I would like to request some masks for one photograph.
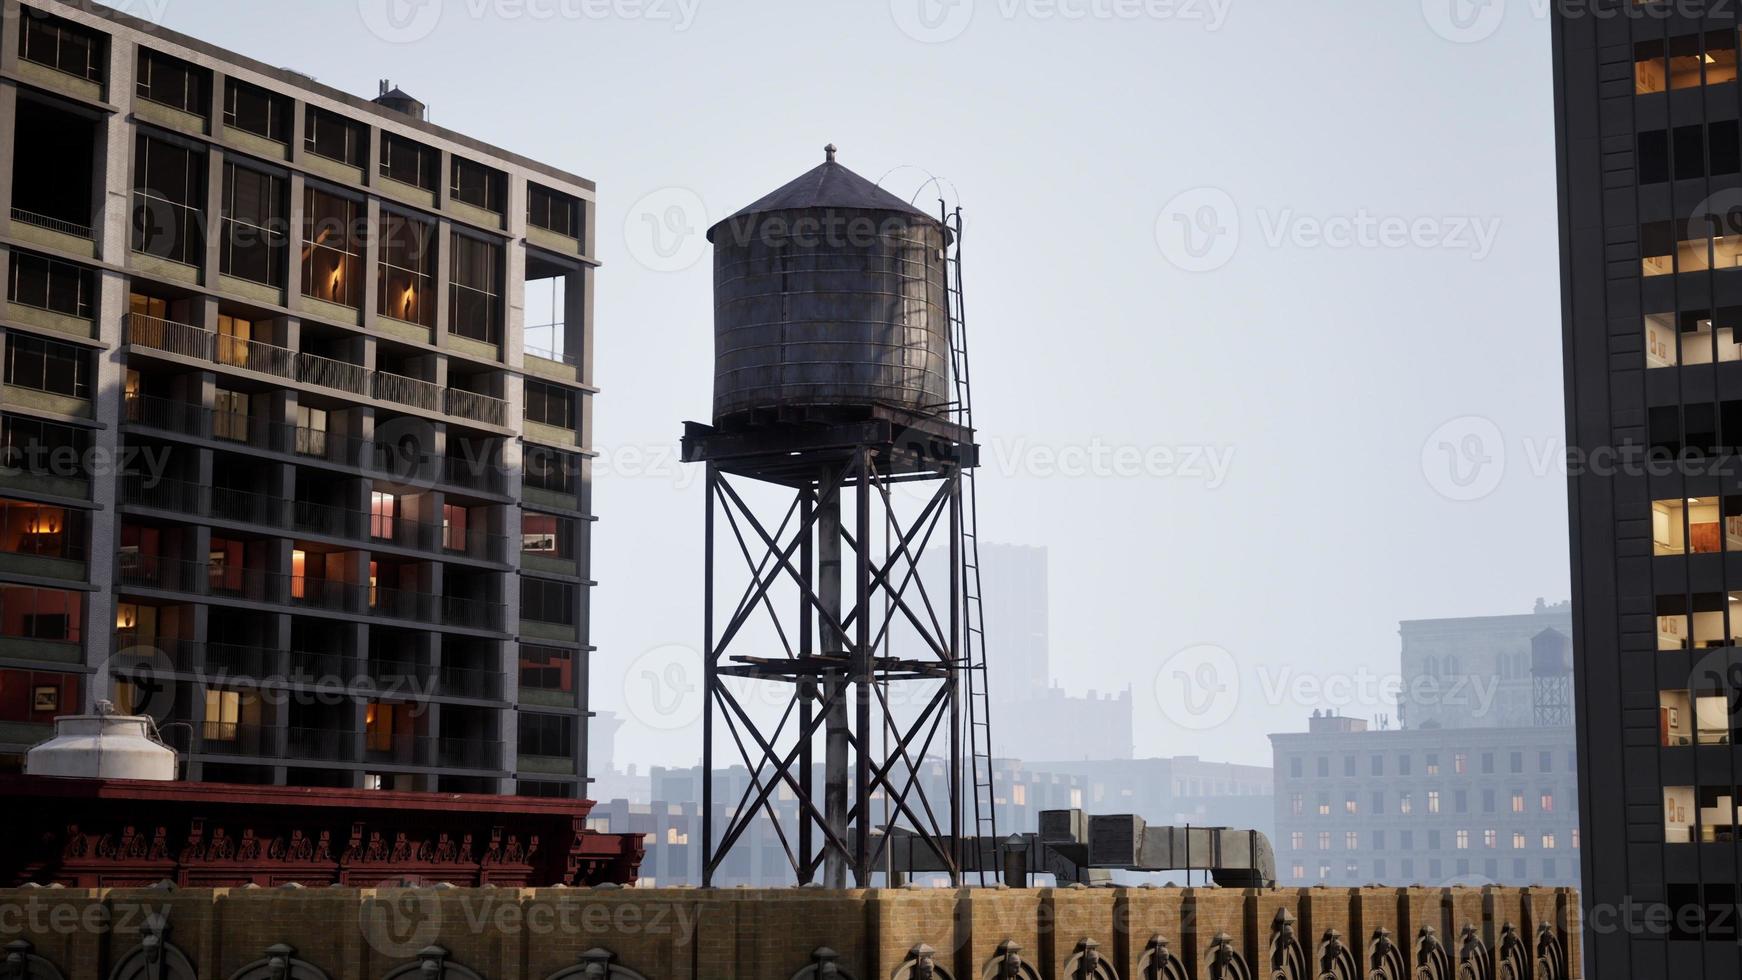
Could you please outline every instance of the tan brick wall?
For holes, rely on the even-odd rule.
[[[192,961],[199,978],[228,978],[281,942],[336,980],[376,980],[433,944],[488,980],[540,980],[577,964],[582,953],[599,946],[612,951],[618,963],[654,980],[787,980],[807,967],[819,946],[835,950],[841,970],[854,980],[891,980],[921,941],[937,949],[937,962],[957,980],[979,980],[1006,939],[1021,944],[1023,957],[1045,980],[1060,980],[1081,939],[1092,938],[1120,978],[1132,978],[1152,937],[1163,936],[1194,978],[1203,978],[1212,936],[1227,931],[1256,976],[1269,976],[1269,952],[1278,911],[1290,914],[1309,967],[1315,964],[1325,931],[1336,928],[1363,969],[1376,929],[1387,928],[1410,963],[1420,927],[1433,926],[1455,962],[1461,926],[1470,921],[1490,943],[1510,921],[1533,951],[1539,924],[1552,925],[1568,950],[1570,977],[1578,977],[1577,895],[1561,889],[1378,889],[1069,888],[1054,889],[903,889],[835,892],[809,889],[368,889],[0,890],[0,944],[26,938],[70,980],[105,977],[138,943],[149,916],[167,916],[171,942]]]

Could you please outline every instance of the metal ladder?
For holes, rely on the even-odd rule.
[[[986,867],[986,842],[997,843],[991,718],[987,680],[988,670],[979,553],[975,468],[963,468],[961,551],[963,563],[962,583],[966,633],[967,724],[969,743],[975,833],[981,852],[975,862],[983,886],[989,871],[996,877],[997,869]],[[949,213],[945,205],[944,222],[954,239],[946,248],[945,276],[951,336],[951,369],[958,422],[970,430],[974,428],[961,261],[963,230],[961,208]]]

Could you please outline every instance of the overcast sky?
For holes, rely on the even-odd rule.
[[[600,711],[631,711],[616,762],[682,763],[699,757],[699,733],[633,689],[700,644],[700,475],[669,463],[684,419],[707,419],[711,387],[711,257],[698,235],[710,223],[819,163],[830,140],[854,170],[911,195],[927,171],[949,181],[968,216],[967,263],[977,407],[988,463],[981,489],[985,538],[1049,548],[1054,677],[1070,690],[1134,688],[1139,755],[1187,754],[1269,764],[1268,732],[1301,729],[1317,701],[1298,682],[1355,679],[1396,670],[1398,619],[1520,612],[1568,593],[1561,386],[1549,30],[1535,3],[1450,7],[1459,0],[1316,4],[1266,0],[559,0],[137,0],[116,6],[362,96],[387,77],[431,106],[433,121],[597,180],[600,195],[596,510],[593,704]],[[1167,679],[1216,676],[1217,699]],[[1364,716],[1383,704],[1336,704]]]

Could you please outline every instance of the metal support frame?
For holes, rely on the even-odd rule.
[[[685,458],[705,460],[703,802],[703,886],[712,886],[715,873],[759,816],[768,817],[799,883],[811,883],[821,870],[824,885],[865,887],[889,856],[890,833],[877,826],[873,795],[881,791],[899,835],[960,884],[962,628],[960,598],[963,465],[973,466],[973,444],[948,432],[926,444],[945,453],[914,452],[914,439],[850,440],[784,452],[715,453],[706,439],[740,448],[746,443],[699,431]],[[736,800],[716,797],[716,739],[732,746],[750,776]],[[917,515],[905,519],[890,488],[897,480],[935,486]],[[779,708],[776,721],[748,709],[739,693],[753,685],[776,685],[789,693],[757,703]],[[759,513],[738,489],[748,483],[783,491],[784,511]],[[918,636],[920,649],[905,657],[878,653],[898,623]],[[946,755],[948,799],[933,800],[925,785],[926,762]],[[949,552],[947,581],[927,581],[920,562],[932,544]],[[780,650],[746,651],[750,623],[771,623]],[[786,440],[777,426],[754,435],[760,448],[802,444],[815,427]],[[783,788],[796,800],[796,835],[791,835],[774,803]],[[717,555],[717,543],[741,556],[748,584],[727,585],[732,562]],[[823,787],[813,780],[814,741],[824,741]],[[895,685],[908,686],[912,697],[890,698]],[[898,716],[897,704],[918,707],[906,718]]]

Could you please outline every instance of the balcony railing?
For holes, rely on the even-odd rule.
[[[16,207],[12,207],[11,212],[12,221],[23,223],[81,239],[94,239],[94,233],[91,227],[62,219],[40,214]]]
[[[122,586],[236,599],[267,604],[286,605],[429,624],[498,631],[505,626],[504,604],[412,590],[353,584],[328,579],[283,574],[256,569],[142,555],[125,551],[118,560],[117,579]]]
[[[313,354],[299,353],[296,357],[296,379],[301,382],[363,396],[368,392],[367,373],[362,366]]]
[[[372,396],[380,400],[389,401],[432,412],[441,411],[441,387],[429,382],[377,370],[373,375]]]
[[[189,436],[202,436],[209,430],[211,411],[190,403],[129,392],[124,399],[124,421],[147,427]]]
[[[446,414],[457,416],[491,425],[502,426],[506,424],[508,402],[502,399],[461,389],[447,388],[446,393]]]
[[[287,379],[294,379],[296,354],[289,349],[258,341],[223,334],[217,338],[215,361],[220,364],[240,368]]]
[[[125,317],[126,339],[130,345],[201,360],[209,360],[213,357],[215,335],[211,331],[195,326],[146,315],[130,313]]]
[[[502,743],[494,740],[443,737],[439,739],[439,764],[446,767],[488,770],[499,770],[502,765]]]
[[[437,690],[441,695],[449,697],[461,697],[485,700],[500,700],[503,696],[503,677],[499,671],[443,665],[439,670]]]

